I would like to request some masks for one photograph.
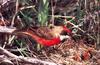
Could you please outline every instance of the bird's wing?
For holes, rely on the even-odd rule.
[[[40,37],[48,39],[52,39],[54,36],[49,32],[53,31],[48,27],[39,27],[36,29],[32,28],[33,33],[34,33]]]

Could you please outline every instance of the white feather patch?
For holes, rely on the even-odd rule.
[[[69,39],[70,39],[70,36],[66,35],[60,35],[60,40]]]

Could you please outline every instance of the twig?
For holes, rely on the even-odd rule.
[[[13,54],[1,47],[0,48],[0,53],[5,55],[9,57],[16,58],[17,58],[19,57]]]
[[[71,24],[73,27],[78,29],[84,33],[85,31],[78,27],[79,26],[72,23],[69,21],[68,22],[65,18],[65,22]],[[76,18],[74,17],[73,16],[71,20],[74,20]]]
[[[32,64],[37,64],[40,63],[38,64],[51,65],[61,65],[59,64],[58,64],[51,62],[44,61],[37,59],[29,57],[26,57],[18,56],[12,53],[1,47],[0,46],[0,50],[1,54],[3,54],[9,57],[13,58],[13,60],[17,60],[18,62],[22,62]]]
[[[86,32],[79,27],[79,26],[74,24],[69,21],[67,21],[66,17],[65,19],[66,25],[68,23],[72,25],[74,29],[75,28],[79,30],[84,33]],[[86,35],[87,35],[91,38],[95,40],[95,38],[91,36],[91,35],[87,33]],[[75,19],[75,17],[71,17],[73,18],[71,20]]]
[[[6,26],[5,21],[4,23],[4,19],[0,11],[0,17],[2,18],[0,18],[4,25]]]
[[[3,33],[11,33],[15,31],[17,29],[15,27],[11,28],[11,27],[4,26],[0,26],[0,32]]]
[[[12,61],[10,60],[8,60],[10,59],[3,55],[0,55],[0,64],[5,63],[3,64],[14,65]]]
[[[56,18],[72,18],[74,16],[67,16],[57,15],[53,15],[53,17]],[[52,16],[52,15],[48,15],[51,16]]]
[[[22,7],[18,10],[20,11],[25,9],[34,8],[36,6],[25,6],[27,7]]]
[[[16,8],[15,13],[12,19],[11,26],[12,28],[14,24],[14,21],[18,12],[19,1],[18,3],[19,0],[16,0]]]

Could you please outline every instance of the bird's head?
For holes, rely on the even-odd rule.
[[[55,37],[59,37],[61,34],[62,36],[60,37],[63,37],[63,36],[66,37],[66,35],[71,34],[71,30],[64,25],[62,26],[51,26],[51,31],[53,32],[49,32]],[[67,37],[68,37],[68,36],[67,35]]]

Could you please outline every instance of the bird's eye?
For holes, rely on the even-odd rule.
[[[52,29],[55,27],[53,26],[48,27],[51,29]]]

